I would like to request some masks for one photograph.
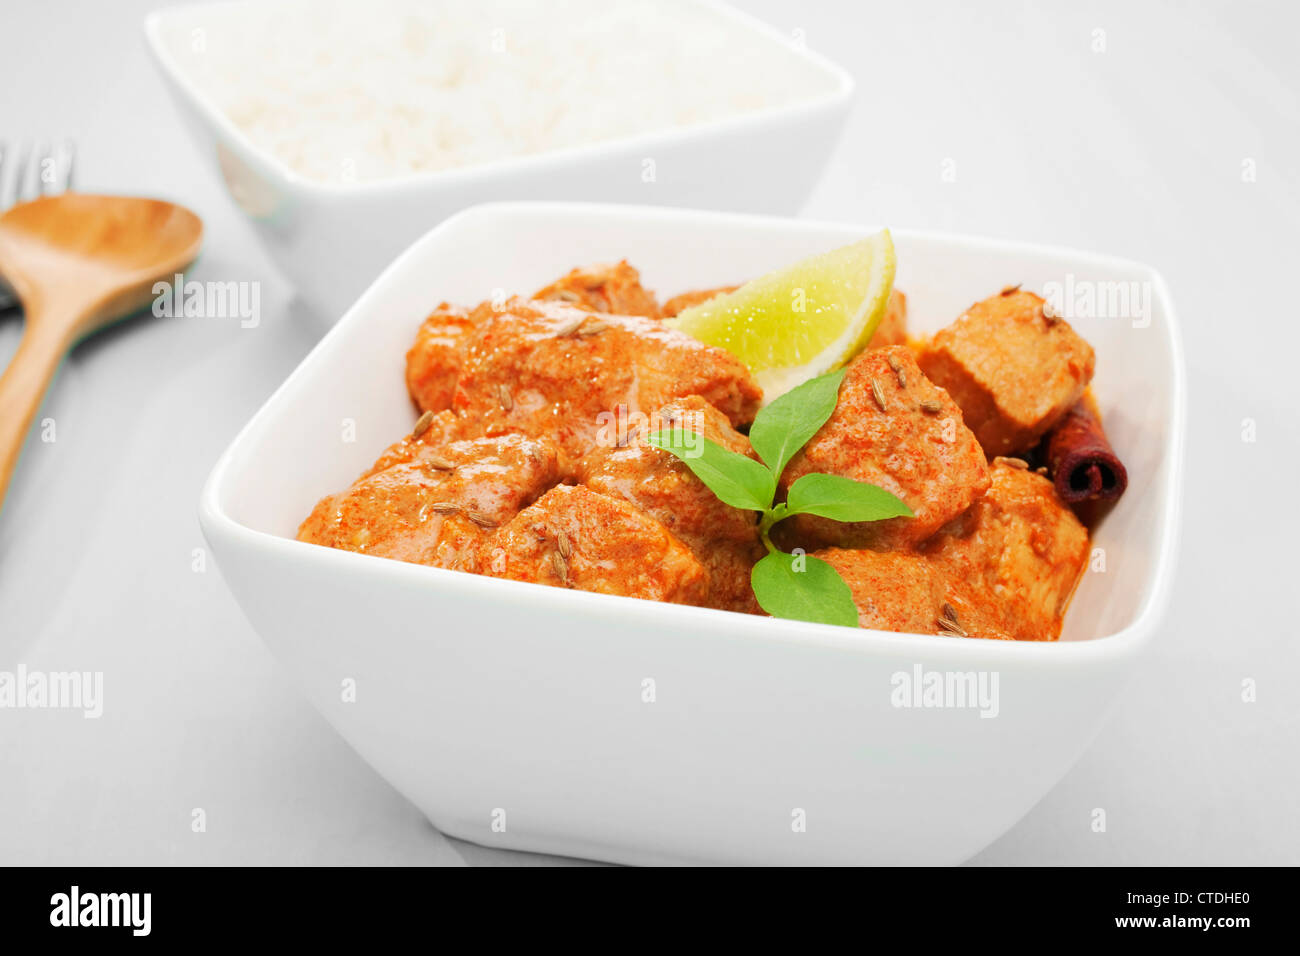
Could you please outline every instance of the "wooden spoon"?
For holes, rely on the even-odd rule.
[[[21,342],[7,370],[0,378],[0,502],[1,506],[23,443],[43,397],[62,357],[81,338],[146,306],[154,297],[153,284],[186,268],[198,254],[202,235],[202,221],[188,209],[159,200],[68,193],[19,204],[0,215],[0,272],[13,288],[25,311],[25,326]]]

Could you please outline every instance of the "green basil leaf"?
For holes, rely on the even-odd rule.
[[[840,398],[840,384],[844,379],[844,368],[809,380],[787,392],[760,411],[749,431],[749,442],[778,479],[790,461],[826,423]]]
[[[786,499],[790,514],[811,514],[843,522],[877,521],[901,516],[910,517],[914,514],[907,505],[893,494],[877,486],[835,475],[814,473],[801,476],[790,488]]]
[[[737,508],[764,512],[771,506],[775,491],[775,479],[761,463],[723,447],[702,435],[680,428],[657,432],[647,437],[646,443],[677,456],[724,503]]]
[[[751,575],[751,584],[759,605],[770,615],[788,619],[853,627],[859,624],[858,612],[848,585],[829,563],[809,555],[797,555],[775,552],[767,555],[754,566]]]

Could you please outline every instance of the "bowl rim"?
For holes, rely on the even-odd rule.
[[[968,640],[808,623],[497,579],[318,546],[259,530],[234,520],[223,507],[228,485],[246,457],[244,449],[255,435],[273,425],[276,408],[288,393],[301,386],[306,370],[354,326],[364,323],[383,287],[442,236],[478,219],[498,220],[521,216],[548,217],[575,215],[613,219],[674,221],[682,225],[753,226],[815,232],[868,233],[880,228],[841,222],[651,206],[553,201],[515,201],[478,204],[452,215],[420,236],[389,264],[239,430],[213,467],[200,494],[199,517],[205,536],[276,554],[282,559],[348,569],[349,573],[419,586],[432,575],[473,595],[482,587],[488,600],[512,592],[516,599],[580,616],[596,602],[626,601],[628,613],[661,614],[669,626],[692,626],[717,633],[743,634],[743,638],[873,653],[941,655],[947,660],[995,665],[999,661],[1025,662],[1025,655],[1039,655],[1038,660],[1064,660],[1075,666],[1082,660],[1130,657],[1146,643],[1166,613],[1176,569],[1181,528],[1186,429],[1186,372],[1181,332],[1167,284],[1157,270],[1139,261],[1058,246],[923,230],[891,228],[894,237],[952,244],[993,252],[1048,255],[1146,273],[1167,319],[1166,335],[1173,369],[1169,383],[1171,415],[1164,434],[1169,470],[1153,578],[1134,619],[1124,629],[1092,639],[1047,642]]]
[[[833,90],[795,103],[735,114],[709,121],[639,133],[633,135],[452,168],[416,172],[351,183],[322,182],[303,176],[270,152],[255,144],[216,104],[196,89],[162,40],[163,21],[200,10],[233,5],[232,0],[203,0],[150,11],[141,22],[147,46],[166,79],[223,143],[237,152],[242,161],[283,189],[306,197],[333,199],[369,196],[392,196],[414,188],[443,186],[453,189],[491,181],[516,174],[546,175],[576,164],[622,157],[640,151],[669,149],[707,137],[749,133],[796,118],[825,113],[846,112],[857,83],[844,67],[817,52],[797,45],[775,27],[721,0],[677,0],[685,4],[710,10],[744,29],[773,40],[830,76],[835,81]]]

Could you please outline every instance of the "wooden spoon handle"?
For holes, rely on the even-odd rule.
[[[25,439],[45,393],[69,344],[65,324],[61,322],[47,322],[40,316],[28,313],[23,336],[6,371],[0,377],[0,509],[3,505],[7,487],[14,471]]]

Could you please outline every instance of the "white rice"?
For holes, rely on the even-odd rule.
[[[329,183],[374,181],[423,171],[451,169],[682,126],[802,101],[830,92],[835,79],[773,38],[758,36],[710,10],[674,0],[278,0],[210,8],[170,30],[166,44],[184,74],[258,146],[306,178]]]

